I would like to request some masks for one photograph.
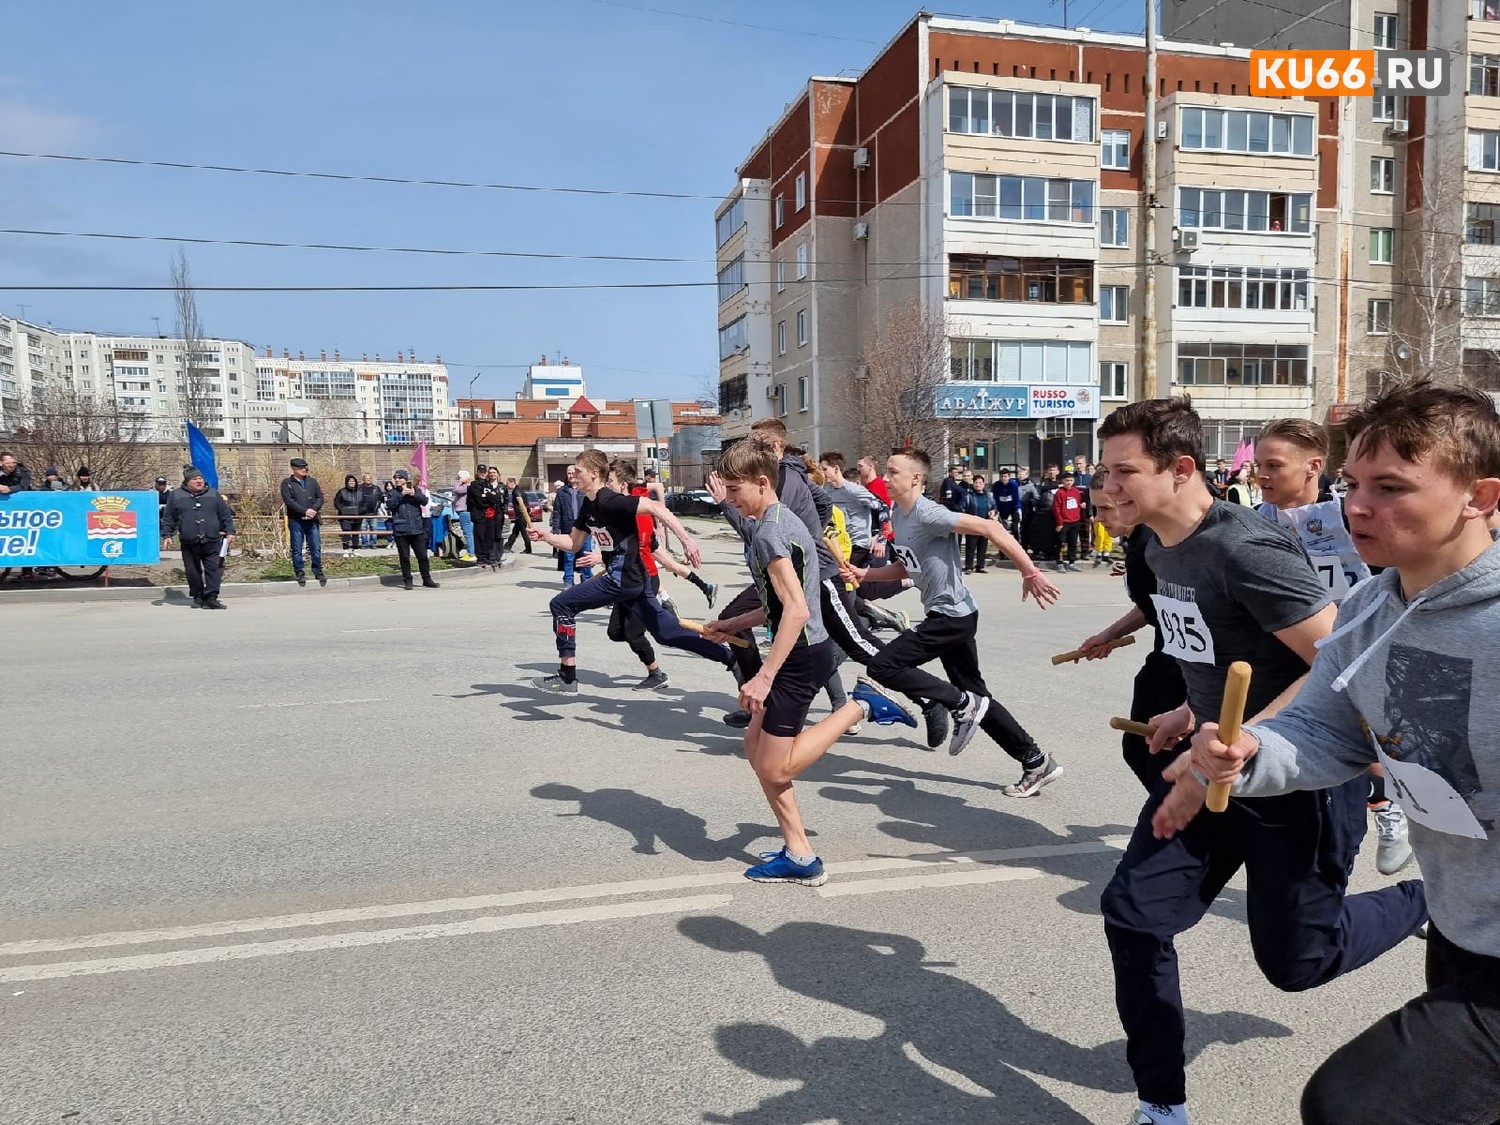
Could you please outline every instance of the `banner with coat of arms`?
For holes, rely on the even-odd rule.
[[[0,567],[45,566],[149,565],[160,561],[159,499],[154,491],[108,492],[33,491],[0,495]]]

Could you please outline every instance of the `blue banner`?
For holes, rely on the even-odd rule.
[[[209,440],[200,428],[189,421],[187,427],[189,450],[193,465],[201,471],[208,486],[215,489],[219,488],[219,480],[216,465],[216,460]]]
[[[41,566],[149,565],[160,561],[160,538],[158,495],[153,491],[109,492],[31,491],[0,495],[0,567]]]
[[[934,400],[934,416],[939,418],[962,419],[1024,419],[1029,416],[1030,388],[1024,385],[962,384],[949,383],[938,386]]]

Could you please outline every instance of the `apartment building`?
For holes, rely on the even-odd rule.
[[[755,287],[720,294],[721,370],[726,441],[736,435],[731,408],[783,416],[794,441],[815,449],[854,446],[862,414],[917,394],[943,424],[946,449],[931,452],[982,471],[1093,453],[1097,419],[1116,404],[1148,393],[1191,392],[1208,420],[1210,456],[1229,449],[1271,417],[1326,414],[1339,392],[1335,351],[1325,344],[1320,317],[1319,266],[1334,250],[1340,110],[1335,100],[1251,98],[1247,49],[1164,39],[1159,46],[1156,131],[1145,138],[1145,43],[1138,37],[923,14],[907,25],[858,78],[813,79],[745,160],[718,219],[742,210],[746,237],[759,221],[769,227],[771,347],[759,345],[748,329],[763,304]],[[913,308],[944,341],[901,388],[871,369],[894,328]],[[1155,386],[1143,387],[1145,276],[1155,281]],[[1143,145],[1155,145],[1156,183],[1143,182]],[[1144,207],[1156,205],[1156,242],[1144,245]],[[735,337],[725,340],[738,301],[749,306]],[[738,256],[720,228],[721,269]],[[749,385],[759,369],[770,372],[759,394]]]
[[[770,184],[766,180],[743,179],[714,215],[718,289],[718,333],[721,389],[720,404],[725,440],[744,438],[753,419],[772,406],[771,351],[773,340],[772,301],[787,291],[787,271],[783,264],[772,289]],[[785,339],[778,346],[785,354]]]

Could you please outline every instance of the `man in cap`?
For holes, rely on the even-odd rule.
[[[161,530],[167,546],[174,533],[179,537],[184,567],[193,606],[211,609],[227,609],[219,598],[224,568],[224,558],[235,535],[234,513],[217,491],[208,487],[201,471],[191,466],[185,469],[183,487],[169,494],[163,506]]]
[[[307,585],[304,570],[304,542],[311,557],[313,573],[321,586],[326,586],[327,580],[323,566],[319,520],[325,496],[317,480],[309,475],[307,461],[299,456],[290,460],[291,475],[282,482],[280,492],[287,513],[293,569],[299,586]]]
[[[44,479],[43,490],[62,491],[67,489],[66,481],[63,481],[57,469],[49,467],[44,474]]]
[[[93,483],[91,471],[87,466],[80,466],[76,473],[76,482],[74,490],[79,491],[98,491],[97,487]]]
[[[397,548],[402,575],[403,587],[407,590],[414,589],[410,557],[415,552],[423,587],[438,588],[439,584],[431,576],[427,546],[427,538],[422,510],[429,500],[428,495],[411,480],[410,473],[405,469],[397,469],[393,475],[393,488],[386,498],[387,509],[391,517],[395,544]]]
[[[158,498],[159,520],[159,527],[165,527],[165,507],[173,491],[170,486],[168,480],[165,476],[157,476],[154,483]]]

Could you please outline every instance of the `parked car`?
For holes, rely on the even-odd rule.
[[[528,511],[533,522],[542,523],[544,514],[546,497],[544,493],[537,491],[523,491]]]
[[[665,500],[666,505],[670,511],[679,516],[711,517],[721,515],[721,509],[705,489],[679,491],[667,493]]]

